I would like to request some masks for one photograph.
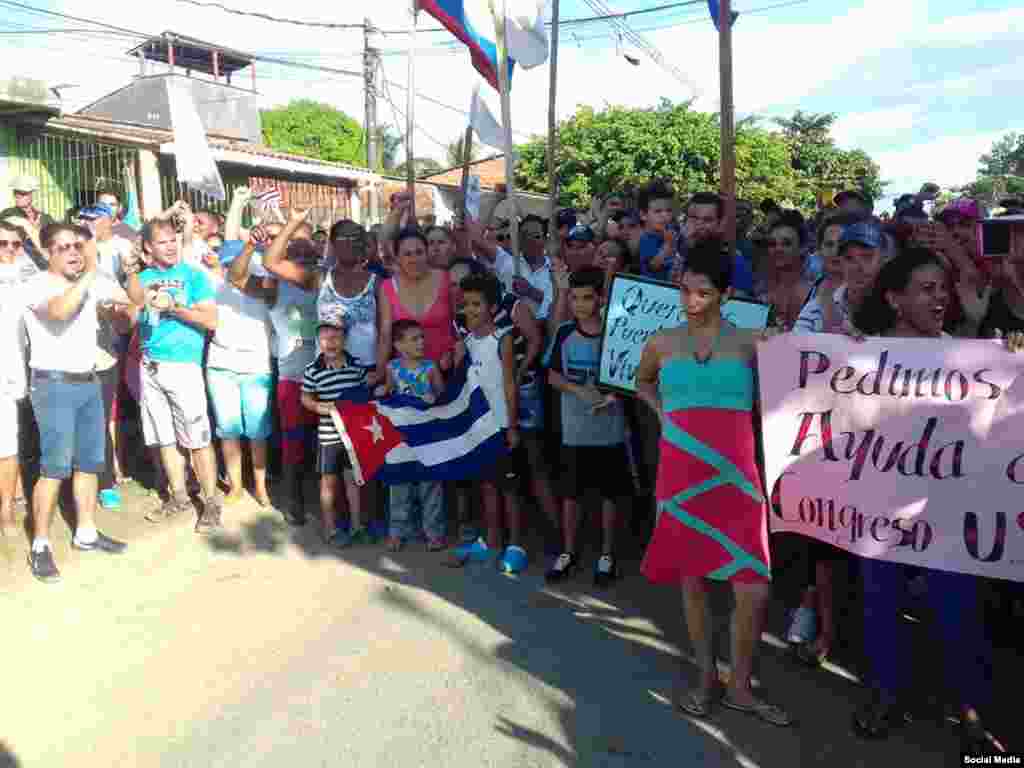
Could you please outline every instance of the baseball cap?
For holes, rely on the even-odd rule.
[[[35,192],[39,190],[39,183],[38,179],[32,176],[23,174],[14,177],[10,184],[11,189],[18,192]]]
[[[571,229],[575,227],[577,223],[577,215],[575,211],[571,209],[564,209],[558,212],[556,219],[558,227],[567,226]]]
[[[962,197],[952,201],[944,207],[937,217],[940,221],[944,221],[953,216],[957,216],[968,219],[977,219],[981,218],[981,212],[980,207],[974,199]]]
[[[114,216],[113,212],[107,205],[101,204],[84,207],[79,212],[79,218],[88,221],[93,221],[97,219],[105,217],[110,218]]]
[[[864,221],[845,226],[842,231],[839,244],[841,247],[848,244],[854,243],[866,246],[870,248],[879,249],[882,245],[882,234],[880,229],[875,223],[868,221]]]
[[[347,333],[349,326],[348,318],[345,312],[339,307],[328,307],[320,313],[317,328],[318,333],[323,328],[334,328]]]
[[[595,239],[593,231],[588,226],[582,225],[575,225],[570,231],[567,240],[571,242],[573,241],[580,242],[591,242]]]
[[[836,206],[841,206],[847,200],[852,198],[858,200],[869,209],[873,209],[873,200],[862,191],[854,189],[840,191],[835,197],[833,201]]]

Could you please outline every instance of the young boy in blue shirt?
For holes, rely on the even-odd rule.
[[[619,576],[613,548],[619,519],[617,503],[632,494],[632,481],[625,441],[625,420],[623,404],[616,396],[600,392],[596,386],[600,363],[602,319],[600,311],[604,272],[598,267],[585,267],[571,274],[569,280],[569,303],[573,320],[559,327],[548,354],[549,384],[561,393],[562,449],[562,476],[565,484],[562,514],[563,550],[545,576],[550,583],[564,580],[578,568],[579,549],[577,543],[580,500],[591,487],[601,494],[602,549],[594,570],[594,585],[605,586]]]

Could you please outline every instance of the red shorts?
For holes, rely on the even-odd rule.
[[[301,403],[302,383],[286,380],[279,380],[276,391],[279,423],[281,438],[281,462],[290,466],[300,465],[304,462],[308,451],[312,450],[316,427],[319,420],[316,414],[304,408]]]

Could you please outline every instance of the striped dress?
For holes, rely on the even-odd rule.
[[[714,356],[702,363],[691,357],[676,356],[662,363],[658,384],[664,413],[656,488],[659,518],[640,570],[651,582],[678,584],[685,578],[705,578],[745,583],[763,583],[770,580],[767,511],[756,460],[756,445],[752,414],[755,392],[754,373],[748,360]],[[737,333],[732,326],[724,325],[722,335]]]

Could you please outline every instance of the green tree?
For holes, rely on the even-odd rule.
[[[1016,197],[1024,196],[1024,135],[1010,132],[994,142],[989,152],[980,156],[976,181],[957,189],[961,193],[973,197],[995,206],[1002,199],[1009,196]]]
[[[291,101],[288,105],[261,111],[262,132],[264,143],[273,149],[331,162],[366,166],[366,149],[363,129],[359,122],[332,106],[305,99]]]
[[[633,109],[611,106],[599,112],[589,107],[580,107],[574,116],[558,125],[559,151],[557,170],[560,180],[560,204],[588,207],[592,197],[616,189],[628,189],[658,177],[670,181],[680,195],[719,187],[719,122],[717,114],[694,111],[687,103],[673,104],[663,98],[654,109]],[[744,120],[736,127],[737,189],[739,195],[756,201],[768,197],[811,211],[815,208],[815,185],[793,167],[793,141],[784,134],[761,128],[755,120]],[[538,137],[518,147],[517,183],[522,189],[542,193],[548,190],[546,141]],[[852,178],[866,177],[869,187],[877,180],[877,168],[864,153],[840,151],[826,141],[836,171]],[[820,132],[809,131],[812,137],[820,141]]]
[[[1011,132],[994,142],[991,150],[980,157],[978,173],[979,177],[994,177],[1016,175],[1024,175],[1024,135]]]
[[[835,113],[811,113],[798,110],[791,117],[774,120],[789,148],[792,168],[795,174],[795,197],[790,201],[802,209],[813,210],[818,191],[824,189],[858,188],[877,200],[884,190],[879,167],[861,150],[844,150],[837,147],[830,133],[837,119]]]
[[[458,166],[462,166],[466,160],[466,155],[465,136],[461,135],[454,140],[448,143],[446,150],[446,161],[449,168],[453,168]],[[469,161],[471,162],[479,158],[481,154],[479,144],[474,143],[470,143],[469,148]]]

